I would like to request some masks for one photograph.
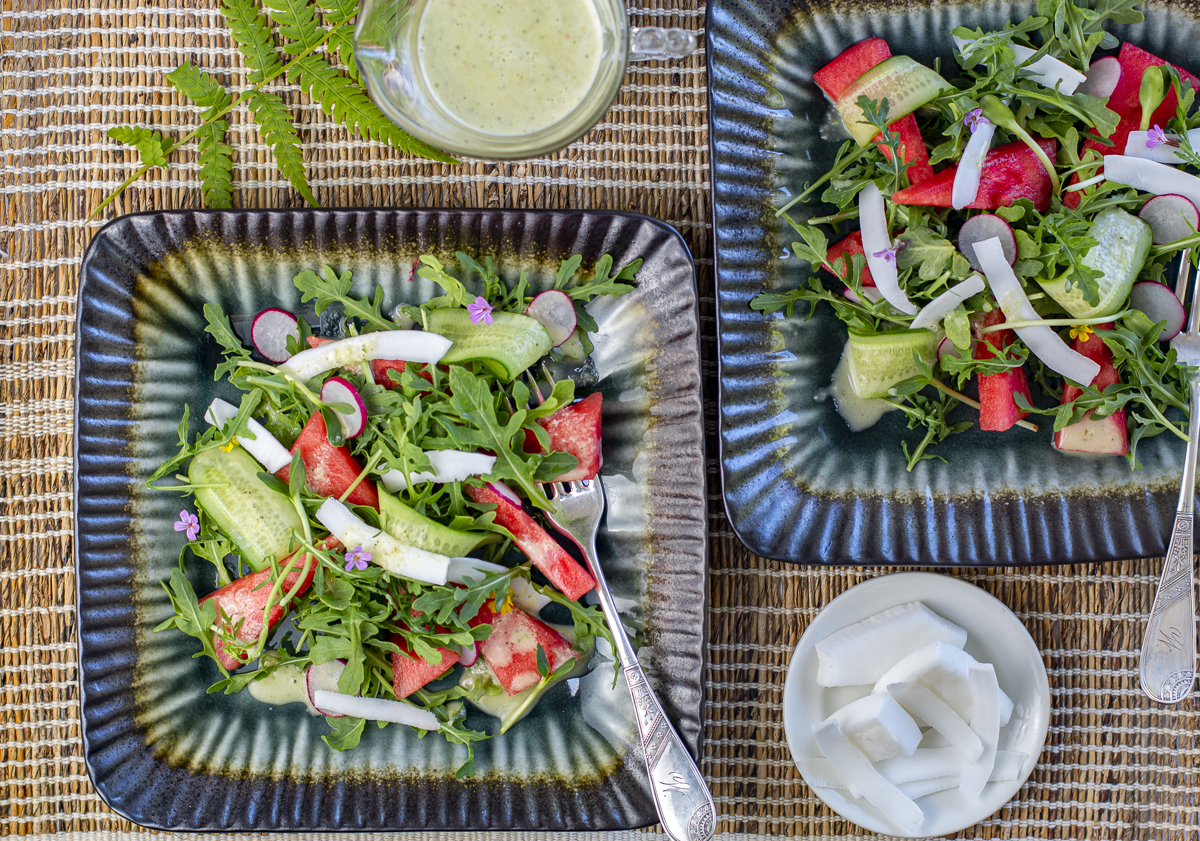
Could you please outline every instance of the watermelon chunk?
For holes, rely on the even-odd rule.
[[[601,417],[603,398],[598,391],[573,404],[560,408],[547,418],[538,419],[537,423],[547,430],[550,440],[550,451],[567,453],[576,457],[580,461],[576,467],[554,478],[553,482],[565,482],[595,478],[602,464],[601,443]],[[524,448],[525,452],[543,452],[535,436],[527,430]]]
[[[1130,451],[1125,408],[1121,408],[1104,418],[1093,418],[1094,411],[1089,411],[1078,421],[1056,432],[1053,441],[1055,448],[1061,451],[1102,454],[1125,455]],[[1080,336],[1073,341],[1071,348],[1101,365],[1100,370],[1089,385],[1101,390],[1121,382],[1120,375],[1115,366],[1112,352],[1098,334],[1088,337]],[[1083,391],[1065,382],[1060,405],[1071,402],[1080,395]],[[1109,323],[1094,326],[1095,331],[1111,329]]]
[[[272,588],[271,570],[266,569],[242,577],[200,599],[201,604],[211,601],[217,606],[217,622],[223,622],[227,633],[237,629],[236,639],[249,643],[256,641],[261,632],[263,617]],[[292,568],[284,577],[280,598],[285,595],[300,581],[306,556],[297,557],[300,553],[294,554],[278,562],[281,568]],[[228,650],[221,638],[214,638],[214,645],[219,661],[228,670],[234,670],[242,666],[245,662]],[[312,559],[309,570],[296,595],[302,595],[310,587],[316,568],[316,559]],[[274,629],[285,613],[282,607],[276,606],[271,609],[268,619],[269,628]],[[331,537],[319,544],[319,548],[330,549],[337,545],[337,540]]]
[[[1016,369],[989,375],[979,375],[978,380],[980,411],[980,429],[987,431],[1006,431],[1028,414],[1018,407],[1014,398],[1014,393],[1021,393],[1030,404],[1032,400],[1024,366]],[[977,359],[992,359],[997,355],[992,350],[1006,347],[1013,339],[1012,331],[1004,330],[984,335],[976,347]],[[990,327],[1005,322],[1003,312],[998,308],[988,313],[983,320],[983,326]]]
[[[913,185],[919,185],[932,179],[934,175],[925,143],[913,114],[909,114],[899,120],[890,124],[889,128],[899,134],[899,139],[903,146],[909,181]],[[882,144],[883,137],[881,133],[876,135],[875,142],[880,144],[880,149],[886,159],[892,161],[892,152],[890,147]]]
[[[503,613],[496,613],[492,602],[482,607],[471,625],[490,624],[492,629],[488,637],[479,644],[480,652],[499,681],[506,694],[513,696],[537,684],[542,679],[537,667],[537,649],[540,645],[547,658],[550,674],[565,663],[579,656],[564,637],[548,625],[516,608]]]
[[[813,74],[813,80],[831,101],[836,101],[850,84],[856,81],[869,70],[892,56],[889,46],[883,39],[873,37],[857,43],[848,48],[827,64]]]
[[[495,522],[513,534],[517,546],[549,580],[553,586],[570,599],[576,600],[596,586],[590,574],[568,553],[531,517],[522,510],[489,488],[466,486],[465,491],[468,497],[478,503],[496,505]]]
[[[855,231],[827,249],[827,260],[836,266],[838,258],[847,257],[843,263],[840,277],[844,282],[848,277],[851,263],[849,259],[854,255],[864,255],[861,231]],[[875,287],[875,282],[869,268],[864,262],[862,274],[860,278],[861,285],[865,287]]]
[[[340,498],[362,471],[362,467],[345,446],[333,447],[328,440],[324,419],[320,412],[314,412],[291,449],[292,454],[299,452],[304,463],[306,482],[310,490],[319,496]],[[345,501],[350,504],[369,506],[379,510],[379,496],[374,484],[368,479],[363,479]],[[291,466],[280,469],[276,474],[284,483],[288,481]]]
[[[969,208],[992,209],[1009,206],[1015,201],[1022,198],[1030,199],[1038,210],[1043,212],[1049,209],[1051,193],[1051,181],[1040,160],[1024,143],[1017,141],[992,149],[986,157],[976,198]],[[957,166],[951,166],[937,173],[928,181],[897,191],[892,198],[897,204],[951,207],[953,183]],[[1053,160],[1057,153],[1057,142],[1053,139],[1036,139],[1049,158]]]
[[[460,651],[438,646],[437,650],[441,655],[441,661],[435,665],[413,654],[403,636],[397,634],[391,636],[391,641],[400,648],[400,652],[392,652],[393,687],[397,698],[405,698],[447,672],[457,663],[460,657]]]

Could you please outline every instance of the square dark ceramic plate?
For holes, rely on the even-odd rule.
[[[966,432],[934,448],[948,463],[924,460],[909,474],[898,442],[914,438],[897,412],[867,431],[852,434],[829,401],[821,402],[846,339],[846,329],[824,305],[810,322],[753,312],[748,303],[761,292],[795,288],[807,280],[809,268],[787,253],[795,235],[774,209],[828,169],[838,145],[819,136],[829,108],[811,75],[848,46],[872,35],[886,39],[895,53],[953,68],[951,30],[958,25],[995,29],[1035,14],[1035,3],[1002,0],[985,4],[873,0],[711,0],[707,11],[719,361],[720,443],[725,506],[733,529],[752,552],[772,558],[810,564],[1020,565],[1109,560],[1164,554],[1181,474],[1184,444],[1169,434],[1141,442],[1137,452],[1145,469],[1133,472],[1125,459],[1063,456],[1051,447],[1050,421],[1043,417],[1039,434],[1017,428],[1005,433]],[[1112,29],[1115,34],[1185,67],[1200,69],[1200,33],[1193,5],[1146,4],[1146,23]],[[792,213],[801,222],[825,207],[816,201]]]
[[[693,753],[699,750],[706,613],[706,504],[697,312],[693,261],[673,229],[645,217],[614,213],[490,211],[304,211],[152,213],[119,219],[97,234],[84,261],[77,324],[76,479],[77,596],[85,753],[88,771],[99,793],[116,812],[148,827],[191,830],[608,829],[646,825],[656,820],[627,691],[606,670],[562,685],[506,736],[481,744],[476,778],[457,782],[452,775],[466,753],[436,736],[418,740],[407,727],[369,728],[359,749],[338,755],[319,739],[329,728],[298,705],[268,708],[244,695],[205,694],[219,673],[184,634],[150,630],[171,612],[162,587],[184,544],[171,526],[180,506],[176,495],[147,491],[144,480],[177,446],[176,426],[186,403],[197,420],[212,397],[230,388],[212,381],[218,352],[204,331],[202,304],[215,301],[231,316],[249,316],[269,305],[302,311],[292,276],[325,263],[353,271],[359,295],[382,283],[389,304],[419,302],[439,293],[426,280],[408,278],[417,252],[432,252],[452,263],[455,250],[496,258],[503,272],[530,269],[535,285],[545,285],[560,258],[582,253],[585,269],[607,251],[620,264],[643,256],[636,292],[590,306],[597,321],[594,387],[605,395],[603,475],[610,502],[599,550],[616,595],[627,602],[626,621],[643,635],[642,662]]]

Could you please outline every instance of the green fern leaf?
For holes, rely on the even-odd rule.
[[[292,122],[290,110],[276,95],[264,90],[258,90],[249,95],[248,105],[265,140],[271,146],[278,169],[290,182],[295,189],[312,205],[320,206],[309,187],[305,171],[298,133]]]
[[[173,144],[171,138],[163,137],[160,132],[141,127],[127,126],[119,126],[109,130],[107,134],[110,138],[122,143],[133,146],[139,153],[141,162],[146,165],[167,169],[169,165],[166,158],[166,154]]]
[[[279,72],[282,64],[276,51],[268,19],[254,0],[222,0],[221,10],[235,44],[251,71],[248,81],[255,84]]]
[[[341,64],[345,65],[349,76],[357,82],[361,81],[354,55],[353,36],[354,26],[345,25],[335,31],[328,42],[329,51],[336,53]],[[326,24],[331,27],[347,23],[357,15],[360,7],[359,0],[320,0]]]
[[[324,31],[317,20],[315,7],[306,0],[264,0],[273,20],[277,21],[279,33],[284,40],[283,51],[290,55],[297,55],[304,51],[314,49],[321,41]]]
[[[228,208],[232,206],[232,193],[233,189],[232,174],[232,149],[224,140],[228,127],[228,122],[224,120],[217,120],[200,127],[198,131],[198,154],[200,166],[201,187],[205,205],[211,208]]]
[[[230,105],[231,98],[222,85],[214,78],[187,62],[165,76],[168,82],[195,104],[207,110],[202,118],[206,120],[215,118],[218,113]]]

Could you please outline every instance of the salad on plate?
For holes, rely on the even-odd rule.
[[[188,539],[166,588],[174,613],[156,629],[194,636],[222,674],[208,692],[246,692],[265,703],[302,702],[333,727],[323,740],[336,751],[356,747],[369,721],[435,731],[469,749],[459,776],[474,774],[473,743],[513,727],[555,684],[596,667],[613,641],[599,609],[584,598],[596,585],[586,567],[550,535],[537,516],[556,507],[549,483],[595,479],[601,466],[601,394],[577,395],[573,378],[551,376],[550,362],[586,373],[594,321],[584,306],[595,297],[629,293],[641,260],[616,269],[607,255],[584,278],[579,255],[562,262],[551,289],[533,295],[526,274],[507,284],[492,263],[457,254],[460,270],[452,273],[433,255],[420,255],[412,270],[445,292],[419,305],[385,311],[383,289],[364,299],[352,295],[353,278],[328,266],[296,275],[295,285],[329,335],[317,335],[308,320],[284,309],[266,308],[239,329],[215,303],[203,307],[208,328],[222,355],[213,377],[239,392],[237,401],[216,399],[203,411],[204,429],[193,435],[187,406],[179,425],[179,452],[151,476],[150,487],[190,497],[174,527]],[[468,726],[464,701],[498,721],[487,733]],[[208,588],[193,587],[198,565]]]
[[[876,37],[857,43],[813,74],[845,136],[831,167],[778,210],[799,236],[792,251],[815,272],[802,288],[757,295],[750,307],[767,313],[828,305],[848,329],[848,341],[828,392],[854,432],[871,426],[888,412],[899,411],[921,437],[899,442],[908,467],[937,456],[933,447],[949,436],[971,428],[999,432],[1018,427],[1037,432],[1037,415],[1051,416],[1054,448],[1067,453],[1126,456],[1135,469],[1138,441],[1165,432],[1187,439],[1188,367],[1178,365],[1170,341],[1185,325],[1185,306],[1167,282],[1200,244],[1200,115],[1196,108],[1197,76],[1105,31],[1105,23],[1130,24],[1144,20],[1137,3],[1039,0],[1037,14],[994,31],[964,27],[953,29],[954,63],[925,66]]]

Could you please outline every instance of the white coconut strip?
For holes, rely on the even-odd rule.
[[[970,136],[956,170],[952,187],[952,206],[956,209],[963,209],[975,201],[980,183],[983,166],[991,145],[996,129],[995,125],[989,122],[978,124]]]
[[[938,323],[966,299],[983,291],[987,287],[984,280],[978,273],[971,276],[947,290],[924,306],[911,323],[910,327],[914,329],[929,327]]]
[[[478,453],[470,453],[452,450],[424,451],[434,470],[411,473],[411,477],[414,484],[429,482],[444,483],[455,481],[462,481],[470,477],[487,475],[493,470],[497,456]],[[394,468],[381,475],[381,482],[389,492],[396,493],[408,487],[404,472]]]
[[[280,370],[289,373],[298,379],[305,381],[334,368],[352,367],[374,359],[398,360],[430,364],[438,362],[452,346],[452,341],[435,333],[411,330],[398,330],[369,333],[324,344],[300,352],[281,365]]]
[[[959,787],[963,759],[957,749],[948,747],[937,749],[921,749],[911,758],[902,758],[876,763],[875,768],[887,779],[914,799],[923,795],[910,793],[920,786],[937,780],[938,786],[925,793]],[[854,798],[862,796],[828,760],[822,757],[797,759],[798,767],[809,786],[846,791]],[[1023,753],[1008,751],[997,751],[996,760],[988,782],[1016,781],[1027,756]],[[950,761],[926,762],[921,758],[922,752],[942,751]],[[927,772],[934,770],[935,766],[944,768],[949,766],[953,770],[942,776],[930,777]]]
[[[371,561],[394,575],[438,585],[446,584],[450,557],[400,543],[389,535],[367,524],[357,517],[346,505],[330,497],[317,510],[316,519],[336,537],[346,548],[361,547],[372,556]]]
[[[999,689],[994,668],[990,663],[971,665],[969,672],[969,683],[973,697],[973,709],[970,726],[983,745],[983,750],[978,759],[963,764],[959,790],[971,802],[980,796],[989,779],[995,763],[998,741],[1000,713],[999,708]]]
[[[1071,95],[1087,79],[1084,74],[1060,60],[1050,56],[1045,56],[1031,63],[1027,63],[1037,51],[1021,45],[1011,44],[1018,67],[1029,72],[1031,79],[1052,90],[1057,88],[1062,94]],[[979,62],[972,60],[972,46],[975,39],[966,39],[956,36],[951,36],[968,66],[973,66]]]
[[[862,792],[864,798],[882,812],[887,820],[908,834],[916,835],[924,821],[924,814],[918,805],[876,771],[869,759],[845,737],[834,719],[812,724],[814,735],[818,747],[833,766],[847,781],[850,785]]]
[[[1141,158],[1124,155],[1106,155],[1104,159],[1104,173],[1106,178],[1111,181],[1133,187],[1141,191],[1158,195],[1175,194],[1187,198],[1200,208],[1200,178],[1165,164]]]
[[[1178,153],[1178,147],[1167,143],[1159,144],[1152,147],[1146,144],[1150,137],[1149,131],[1131,131],[1128,136],[1126,145],[1123,151],[1124,156],[1143,158],[1165,164],[1177,165],[1183,163],[1183,159]],[[1187,134],[1189,142],[1194,150],[1200,146],[1200,128],[1190,130]],[[1178,135],[1174,133],[1166,133],[1167,140],[1178,141]]]
[[[1041,321],[1040,317],[1033,308],[1004,255],[999,238],[994,237],[974,244],[975,253],[987,280],[1008,321]],[[1099,364],[1068,347],[1059,335],[1050,326],[1038,326],[1015,328],[1015,332],[1036,356],[1048,367],[1070,380],[1083,385],[1089,385],[1100,370]]]
[[[274,473],[291,464],[292,454],[257,421],[249,418],[245,427],[246,431],[252,434],[253,438],[241,435],[234,435],[235,440],[270,473]],[[205,420],[211,425],[222,428],[236,417],[238,410],[235,406],[217,397],[210,404],[204,415]]]
[[[893,254],[891,260],[882,255],[891,250],[892,246],[887,224],[884,200],[879,188],[873,183],[869,183],[859,192],[858,205],[864,255],[878,290],[888,302],[899,311],[911,315],[917,314],[917,307],[911,303],[899,286],[896,261]]]
[[[313,705],[324,711],[376,721],[382,721],[405,725],[424,730],[437,731],[439,726],[436,716],[429,711],[405,702],[374,698],[367,698],[323,690],[316,690],[313,694]]]
[[[899,701],[903,707],[923,720],[943,736],[969,761],[976,760],[983,750],[982,743],[966,722],[947,704],[926,687],[912,683],[894,683],[887,686],[887,692]]]

